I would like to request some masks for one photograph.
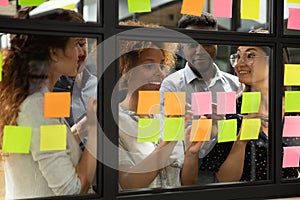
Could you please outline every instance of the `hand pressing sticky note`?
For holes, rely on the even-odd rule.
[[[45,93],[44,110],[44,117],[47,118],[55,118],[66,117],[70,117],[70,108],[71,96],[70,92],[47,92],[49,93]]]
[[[287,28],[289,29],[300,30],[300,20],[299,22],[300,14],[300,9],[298,8],[289,8],[289,14],[287,24]]]
[[[236,92],[217,92],[217,114],[236,114]]]
[[[236,141],[237,137],[236,138],[237,132],[237,120],[235,119],[231,119],[229,120],[222,120],[218,121],[218,143],[225,142]]]
[[[138,99],[137,114],[143,114],[147,115],[152,114],[159,114],[160,112],[160,92],[158,91],[139,91],[138,94]]]
[[[165,115],[185,115],[186,96],[185,92],[165,92],[164,95],[164,111]]]
[[[40,151],[44,151],[61,150],[66,150],[67,130],[67,129],[66,125],[45,125],[40,127]]]
[[[192,124],[190,140],[192,142],[205,141],[209,141],[210,139],[212,127],[212,119],[203,119],[201,118],[197,120],[192,120]]]
[[[285,69],[284,76],[284,85],[287,86],[299,86],[300,84],[300,65],[298,64],[285,64],[284,71]]]
[[[284,120],[283,135],[281,136],[286,137],[300,137],[300,126],[299,128],[300,122],[300,116],[286,116],[285,115]]]
[[[38,6],[46,1],[44,0],[18,0],[18,5],[21,6]]]
[[[260,8],[260,0],[242,0],[241,3],[241,19],[255,20],[259,20]]]
[[[9,1],[7,0],[0,0],[0,6],[8,6],[9,5]]]
[[[28,154],[30,149],[31,138],[32,134],[32,130],[30,127],[14,126],[4,126],[2,150],[3,153],[13,153]]]
[[[184,139],[184,118],[165,118],[164,123],[164,132],[163,140],[166,141],[183,141]]]
[[[283,157],[282,168],[297,167],[299,167],[299,157],[300,159],[299,152],[299,147],[283,147],[284,153],[283,152]]]
[[[160,121],[159,119],[143,118],[139,118],[138,123],[138,137],[137,141],[140,142],[158,142],[160,130]]]
[[[151,12],[151,4],[150,0],[128,0],[128,9],[129,13],[133,13],[146,12]]]
[[[261,126],[261,119],[243,119],[242,122],[241,131],[240,140],[257,140],[259,135],[259,133]]]
[[[300,112],[300,106],[299,102],[300,96],[300,91],[285,91],[285,97],[284,104],[285,112]]]
[[[185,14],[197,16],[201,16],[204,4],[204,0],[183,0],[183,2],[181,10],[181,14]]]
[[[213,8],[212,15],[215,17],[232,18],[232,0],[213,0]]]
[[[261,93],[259,92],[243,92],[242,95],[242,99],[241,114],[250,113],[257,113],[259,110],[260,105],[261,101]]]
[[[192,101],[191,99],[192,107],[192,111],[194,115],[199,115],[212,114],[212,97],[211,92],[194,92],[196,93],[192,93]]]

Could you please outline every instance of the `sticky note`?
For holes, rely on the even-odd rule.
[[[250,113],[257,113],[259,110],[261,99],[261,93],[259,92],[243,92],[242,97],[242,103],[241,110],[241,114]]]
[[[300,84],[300,65],[298,64],[285,64],[284,70],[285,68],[284,77],[284,85],[287,86],[299,86]]]
[[[285,112],[300,112],[300,105],[299,101],[300,97],[300,91],[285,91],[285,97],[284,104]]]
[[[139,118],[138,123],[138,137],[137,141],[140,142],[158,142],[160,130],[160,121],[159,119],[143,118]]]
[[[63,150],[66,150],[67,130],[67,129],[66,125],[43,125],[45,126],[40,126],[40,151]]]
[[[213,7],[212,14],[214,17],[231,18],[232,18],[232,0],[213,0]]]
[[[186,96],[185,92],[165,92],[164,95],[164,111],[165,115],[185,115]]]
[[[289,8],[289,14],[287,24],[287,28],[290,29],[300,30],[300,20],[299,22],[300,14],[300,9],[298,8]]]
[[[232,119],[228,120],[219,120],[218,123],[218,141],[219,143],[224,142],[236,141],[237,137],[237,120],[235,119]]]
[[[260,0],[241,0],[241,19],[258,20],[259,20],[260,8]]]
[[[128,0],[128,10],[130,13],[147,12],[151,12],[151,4],[150,0]]]
[[[300,3],[300,0],[287,0],[287,3]]]
[[[194,115],[199,115],[212,114],[212,97],[211,92],[194,92],[196,93],[192,93],[192,97],[191,101],[192,105],[192,111]]]
[[[217,114],[236,114],[236,92],[217,92]]]
[[[3,57],[1,53],[0,54],[0,83],[2,80],[2,61]]]
[[[261,119],[257,118],[259,119],[243,119],[242,122],[241,131],[240,140],[257,140],[258,138],[261,125]]]
[[[60,7],[64,9],[75,10],[76,6],[75,4],[71,4],[67,5]]]
[[[8,0],[0,0],[0,6],[8,6],[9,4]]]
[[[185,14],[197,16],[201,16],[204,4],[204,0],[183,0],[183,3],[181,9],[181,14]]]
[[[165,141],[180,141],[184,140],[184,118],[165,118],[164,121],[164,129],[163,134],[164,132],[163,139]]]
[[[13,126],[4,126],[4,131],[2,148],[2,152],[5,153],[13,153],[28,154],[30,149],[30,145],[31,141],[32,131],[31,127]]]
[[[18,5],[23,6],[38,6],[46,1],[44,0],[18,0]]]
[[[207,119],[199,118],[201,119],[193,120],[192,119],[192,124],[190,140],[191,142],[204,141],[209,141],[210,139],[212,127],[212,119]]]
[[[147,114],[145,115],[154,114],[159,114],[160,112],[160,92],[158,91],[139,91],[138,94],[138,99],[137,114]]]
[[[70,92],[47,92],[49,93],[45,93],[44,110],[44,117],[47,118],[53,118],[66,117],[70,117],[70,108],[71,96]]]
[[[285,116],[284,119],[283,135],[281,136],[286,137],[300,137],[300,116]]]
[[[299,167],[299,147],[283,147],[284,153],[283,152],[283,157],[282,168],[297,167]]]

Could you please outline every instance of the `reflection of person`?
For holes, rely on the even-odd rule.
[[[253,113],[246,115],[242,118],[235,115],[228,115],[228,118],[237,118],[239,130],[243,119],[260,118],[261,120],[261,127],[258,139],[256,140],[239,140],[240,132],[238,135],[238,139],[233,143],[227,143],[228,147],[221,152],[230,152],[227,158],[218,171],[217,176],[220,182],[237,181],[246,181],[267,180],[269,175],[268,169],[269,165],[268,156],[270,155],[268,152],[268,129],[269,99],[268,101],[269,93],[269,89],[268,85],[269,79],[269,49],[264,47],[250,46],[240,46],[235,54],[232,54],[230,59],[232,64],[240,82],[246,85],[245,91],[249,92],[254,91],[261,93],[261,102],[258,113]],[[293,168],[286,168],[282,170],[282,178],[294,178],[298,177],[297,169]],[[237,112],[239,112],[241,108],[241,96],[237,100]],[[254,31],[258,33],[265,33],[264,30],[259,29],[259,30]],[[288,58],[287,51],[284,51],[284,57]],[[287,63],[286,59],[283,63]]]
[[[167,50],[167,43],[161,43],[142,41],[123,41],[121,45],[121,55],[119,60],[122,79],[121,86],[126,86],[127,92],[125,99],[120,103],[119,110],[119,182],[122,189],[177,186],[197,183],[197,168],[195,167],[198,163],[198,152],[202,143],[193,143],[187,147],[185,152],[181,142],[162,142],[158,143],[152,142],[137,142],[138,120],[140,118],[158,117],[159,116],[141,115],[136,114],[139,90],[158,90],[162,81],[167,74],[167,67],[174,66],[174,54]],[[126,25],[158,27],[154,25],[145,25],[139,22],[129,22],[122,25]]]
[[[40,126],[45,125],[55,125],[66,124],[62,118],[44,118],[44,94],[53,90],[55,84],[60,76],[64,75],[71,76],[75,76],[79,68],[80,61],[84,53],[81,47],[81,43],[87,40],[84,38],[55,36],[47,35],[26,35],[16,34],[11,37],[11,47],[7,50],[8,52],[3,61],[3,79],[0,83],[0,105],[2,109],[1,114],[0,129],[1,143],[3,136],[3,129],[5,125],[13,125],[31,127],[32,131],[30,150],[30,154],[14,154],[12,153],[5,157],[5,161],[6,199],[13,199],[77,194],[88,192],[95,173],[96,165],[96,160],[87,149],[95,151],[96,145],[96,117],[95,106],[96,103],[91,97],[87,104],[87,108],[89,128],[89,139],[87,143],[88,148],[82,153],[69,128],[67,128],[67,149],[63,151],[40,151]],[[76,12],[68,10],[62,10],[64,12],[43,16],[42,19],[52,19],[82,23],[84,22],[83,18]],[[33,8],[27,7],[21,9],[19,13],[22,18],[29,18],[29,12]]]
[[[162,97],[164,92],[177,91],[181,91],[186,92],[187,103],[191,104],[191,93],[196,92],[212,91],[212,99],[213,103],[216,103],[216,92],[227,92],[238,91],[239,87],[238,78],[235,76],[220,70],[214,61],[217,53],[217,46],[208,44],[200,44],[196,43],[184,44],[180,45],[187,63],[184,68],[170,75],[164,80],[160,89]],[[200,157],[199,176],[202,178],[199,178],[200,183],[210,183],[216,181],[214,173],[216,168],[215,165],[207,165],[208,161],[215,158],[211,158],[209,153],[215,144],[219,146],[223,144],[216,144],[216,139],[212,138],[210,142],[205,143],[199,155]],[[200,17],[188,15],[183,15],[178,23],[178,27],[181,28],[197,30],[211,30],[213,31],[217,29],[217,20],[207,13],[203,13]],[[163,107],[163,97],[161,103]]]

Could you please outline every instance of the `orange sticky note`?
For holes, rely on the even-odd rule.
[[[160,112],[160,92],[158,91],[139,91],[138,95],[138,99],[137,114],[147,114],[145,115],[152,114],[159,114]]]
[[[164,95],[164,111],[165,115],[185,115],[186,93],[185,95],[185,92],[165,92]]]
[[[67,135],[67,129],[66,125],[62,124],[64,125],[49,125],[41,126],[40,129],[40,151],[62,150],[66,150],[66,142],[67,138],[66,133]]]
[[[49,93],[45,93],[44,112],[44,117],[47,118],[53,118],[66,117],[70,117],[70,108],[71,96],[70,92],[47,92]]]
[[[181,10],[181,14],[187,14],[197,16],[201,16],[204,4],[204,0],[183,0],[183,2]]]
[[[197,120],[192,120],[192,126],[190,140],[191,142],[204,141],[209,141],[210,139],[212,127],[212,119],[201,119],[201,118]]]

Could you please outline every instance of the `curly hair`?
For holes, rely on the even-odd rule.
[[[216,18],[214,18],[211,14],[204,12],[203,12],[201,16],[186,15],[186,14],[182,16],[180,20],[178,21],[177,26],[179,28],[186,28],[189,26],[200,26],[209,27],[215,29],[217,29],[217,22]]]
[[[164,64],[167,70],[175,66],[175,52],[177,48],[177,44],[173,43],[160,42],[152,41],[141,41],[125,40],[121,40],[120,45],[119,69],[121,79],[120,84],[120,89],[126,89],[127,85],[127,82],[125,74],[130,70],[135,67],[137,63],[142,52],[147,49],[155,47],[160,48],[164,56]],[[121,22],[118,24],[129,26],[138,26],[150,28],[164,28],[156,24],[145,24],[139,21],[134,21],[130,20],[132,21]]]
[[[26,98],[29,95],[35,92],[48,77],[48,68],[50,56],[49,51],[50,47],[65,49],[67,43],[70,37],[55,36],[47,35],[34,35],[12,34],[10,40],[11,47],[2,51],[3,57],[2,80],[0,83],[0,105],[1,109],[0,116],[0,149],[2,149],[3,130],[5,125],[17,125],[17,119],[19,111],[19,107]],[[70,10],[60,10],[63,12],[43,16],[37,19],[52,19],[73,22],[83,23],[84,19],[77,13]],[[26,7],[19,10],[15,18],[25,19],[29,18],[29,13],[32,9],[32,7]]]

